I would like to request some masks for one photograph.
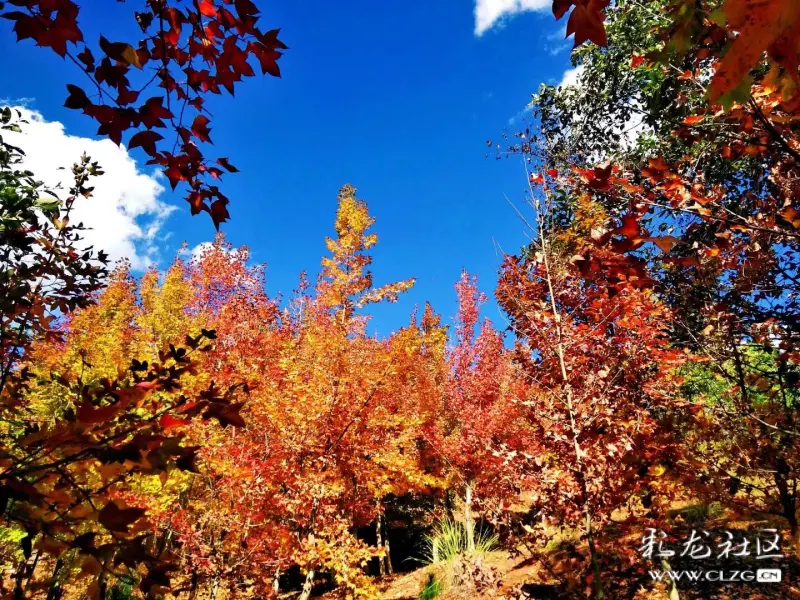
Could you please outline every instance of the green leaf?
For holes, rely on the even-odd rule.
[[[753,83],[753,79],[752,75],[746,75],[737,86],[719,98],[718,103],[722,105],[725,111],[729,111],[732,107],[734,103],[738,103],[743,104],[749,100]]]

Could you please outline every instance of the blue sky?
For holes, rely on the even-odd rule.
[[[281,39],[291,47],[280,61],[283,79],[253,78],[238,87],[236,98],[215,98],[208,106],[214,114],[211,155],[227,156],[242,172],[225,178],[224,189],[231,200],[231,221],[222,227],[232,244],[250,246],[253,260],[267,263],[268,291],[291,293],[301,269],[316,275],[326,235],[331,235],[338,187],[347,182],[356,186],[374,214],[380,242],[375,250],[373,270],[377,284],[414,276],[418,285],[397,304],[375,309],[373,326],[383,334],[405,323],[412,308],[428,299],[448,320],[456,307],[453,286],[463,268],[480,277],[481,286],[491,297],[501,250],[514,253],[526,241],[524,227],[503,197],[522,203],[525,177],[519,160],[498,161],[487,156],[486,140],[499,140],[541,82],[558,82],[569,67],[569,49],[558,40],[561,27],[548,11],[529,11],[507,16],[477,37],[475,6],[467,0],[408,3],[357,0],[341,3],[313,0],[299,2],[259,0],[263,27],[282,27]],[[61,122],[67,135],[91,138],[96,127],[87,117],[62,107],[67,82],[81,83],[81,73],[49,51],[35,48],[29,41],[17,44],[6,21],[1,23],[0,54],[13,68],[0,71],[0,99],[23,99],[46,120]],[[157,200],[178,208],[159,222],[146,251],[161,265],[166,265],[184,240],[191,247],[213,238],[214,230],[207,216],[190,217],[180,194],[166,191]],[[106,2],[99,12],[93,0],[82,3],[81,23],[90,36],[102,30],[108,39],[134,38],[130,5]],[[485,14],[486,5],[537,7],[539,0],[481,0]],[[497,323],[502,320],[492,302],[484,312]],[[142,171],[143,155],[132,152]],[[92,156],[103,163],[102,148]],[[75,157],[62,157],[66,165]]]

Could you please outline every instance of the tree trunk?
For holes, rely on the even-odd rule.
[[[99,596],[100,600],[106,600],[108,589],[108,567],[114,557],[115,551],[112,550],[111,554],[104,559],[103,564],[103,569],[99,576],[98,581]]]
[[[314,569],[310,569],[306,575],[306,579],[303,586],[301,594],[298,600],[309,600],[313,586],[313,582],[315,575]]]
[[[592,584],[594,591],[594,596],[596,600],[602,600],[605,596],[602,585],[601,578],[601,574],[596,546],[595,547],[591,515],[587,510],[585,514],[586,533],[590,554],[592,570]]]
[[[193,570],[191,580],[191,586],[188,600],[195,600],[198,590],[198,574],[196,570]]]
[[[279,567],[276,571],[273,579],[272,588],[273,593],[277,596],[280,590],[280,583],[281,571]]]
[[[379,514],[376,520],[376,546],[379,548],[383,548],[382,530],[382,516]],[[385,575],[385,564],[383,555],[378,557],[379,575],[381,577]]]
[[[794,490],[790,490],[790,487],[785,475],[789,470],[784,457],[779,457],[777,464],[777,469],[774,478],[777,489],[778,487],[779,497],[783,511],[783,515],[786,519],[789,525],[792,541],[798,551],[800,551],[800,539],[799,535],[800,527],[797,516],[797,499]]]
[[[471,508],[472,506],[472,489],[470,484],[466,484],[465,491],[465,524],[467,547],[467,551],[471,553],[475,552],[475,527]]]
[[[301,594],[297,600],[309,600],[313,586],[314,576],[315,578],[315,572],[313,566],[308,570]],[[309,533],[308,536],[309,545],[313,547],[315,537],[313,533]],[[316,505],[314,508],[314,514],[316,511]]]
[[[210,596],[210,600],[216,600],[217,592],[218,594],[219,584],[219,574],[215,574],[212,585],[211,593]]]
[[[108,585],[105,571],[99,575],[101,576],[98,581],[98,590],[99,588],[98,596],[100,600],[106,600],[107,596]]]
[[[539,198],[533,191],[533,187],[529,184],[536,212],[536,217],[547,286],[555,324],[556,338],[555,349],[560,368],[562,389],[568,413],[578,479],[581,487],[583,508],[585,523],[585,528],[590,554],[592,569],[592,583],[595,599],[600,600],[605,597],[602,585],[600,568],[595,544],[588,490],[585,479],[585,470],[583,462],[583,454],[579,443],[580,432],[576,424],[575,412],[570,382],[565,355],[564,337],[561,325],[561,317],[556,300],[557,296],[554,289],[545,231],[544,219]],[[544,185],[545,195],[549,202],[549,189]],[[526,175],[530,176],[526,169]]]
[[[385,550],[385,559],[386,570],[389,575],[393,574],[393,566],[391,560],[390,547],[390,543],[388,533],[388,528],[386,523],[386,519],[383,513],[380,518],[381,525],[383,526],[383,542]]]
[[[796,551],[800,556],[800,528],[796,527],[795,531],[792,533],[792,537],[794,545]]]
[[[27,591],[27,590],[30,585],[34,575],[36,568],[41,557],[41,553],[38,549],[35,552],[35,557],[32,564],[29,568],[27,574],[27,580],[24,587],[23,592]]]
[[[800,526],[798,522],[796,514],[792,514],[792,516],[789,520],[791,541],[797,553],[800,554]]]
[[[63,560],[59,557],[56,562],[46,600],[59,600],[63,594],[63,590],[58,579],[59,572],[63,565]]]
[[[157,552],[156,556],[161,557],[170,549],[173,534],[173,530],[169,530],[166,535],[161,538],[160,543],[160,549],[158,543],[156,543],[156,548]]]
[[[25,557],[18,566],[15,576],[14,595],[13,593],[14,600],[24,600],[24,594],[23,583],[29,560],[29,557]]]

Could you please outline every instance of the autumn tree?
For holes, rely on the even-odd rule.
[[[302,598],[308,597],[315,572],[321,568],[334,571],[344,585],[358,590],[362,566],[374,553],[353,537],[354,526],[373,522],[380,513],[380,500],[396,486],[423,484],[421,476],[416,474],[413,429],[416,394],[398,382],[401,364],[422,345],[412,334],[382,341],[371,337],[366,333],[367,317],[361,311],[372,303],[394,300],[414,283],[412,279],[375,288],[369,266],[372,260],[367,251],[377,242],[377,235],[368,232],[373,222],[365,203],[355,197],[355,188],[346,185],[341,189],[335,224],[336,237],[325,240],[330,255],[322,260],[322,273],[313,290],[301,290],[285,320],[286,343],[279,360],[280,367],[264,389],[263,413],[279,430],[289,458],[288,467],[279,479],[280,485],[294,492],[285,496],[287,517],[300,541],[293,551],[293,561],[303,566],[307,576]],[[348,559],[337,549],[349,546]]]
[[[96,381],[115,373],[131,360],[156,362],[186,340],[185,331],[197,330],[214,336],[214,346],[194,358],[194,369],[183,377],[182,390],[185,395],[203,394],[209,389],[255,385],[259,379],[259,370],[271,361],[266,334],[274,329],[277,307],[264,293],[263,268],[247,266],[249,254],[247,248],[234,249],[222,239],[187,262],[180,255],[163,274],[151,268],[137,282],[124,264],[115,270],[96,304],[74,314],[68,319],[66,340],[58,346],[44,345],[34,348],[33,361],[39,369],[80,372],[85,381]],[[192,558],[186,578],[178,570],[176,590],[185,585],[194,590],[208,582],[214,586],[241,574],[214,562],[222,557],[221,551],[210,556],[206,548],[220,547],[219,516],[227,511],[231,524],[240,513],[230,513],[229,498],[218,484],[215,474],[230,468],[230,462],[213,463],[214,449],[224,443],[226,434],[219,427],[192,421],[187,415],[171,413],[158,422],[163,431],[186,438],[186,445],[195,448],[201,470],[194,474],[162,473],[160,479],[138,477],[127,482],[126,500],[148,513],[162,553],[174,552],[180,568],[187,568],[187,558]],[[245,424],[239,413],[240,404],[232,403],[222,408],[216,419],[226,425],[241,426]],[[207,527],[187,519],[195,506]],[[247,573],[252,574],[260,565],[247,562]],[[185,525],[200,527],[191,536]],[[230,545],[235,537],[230,534],[223,545]]]
[[[251,374],[250,400],[244,413],[246,428],[229,439],[207,444],[213,484],[193,491],[195,509],[180,514],[184,524],[179,536],[197,549],[190,564],[202,564],[210,549],[207,534],[219,528],[219,521],[197,528],[211,505],[226,513],[224,541],[227,571],[221,574],[236,591],[246,593],[236,582],[249,569],[252,590],[269,595],[281,572],[297,564],[307,573],[302,595],[310,595],[317,572],[332,571],[342,588],[366,597],[372,588],[363,570],[372,557],[383,555],[383,548],[371,548],[356,537],[357,528],[379,522],[384,497],[435,484],[436,478],[421,471],[418,426],[436,411],[436,370],[426,366],[436,355],[442,361],[444,340],[427,312],[420,327],[414,323],[384,341],[367,335],[366,305],[392,299],[411,286],[411,280],[376,288],[371,281],[369,249],[378,241],[365,202],[356,199],[354,187],[346,186],[340,191],[334,238],[325,241],[331,255],[323,259],[321,276],[313,288],[304,282],[288,306],[265,322],[236,286],[243,279],[226,275],[238,260],[215,246],[200,257],[191,280],[204,282],[191,294],[203,304],[208,297],[220,308],[220,314],[241,307],[230,322],[241,335],[258,335],[254,353],[243,353],[242,340],[231,337],[216,368]],[[215,324],[221,342],[227,338],[225,324]],[[209,278],[198,274],[212,275],[217,281],[208,289]],[[235,549],[246,538],[246,549]],[[274,577],[264,578],[264,569]]]
[[[11,595],[20,599],[45,590],[48,598],[60,598],[73,570],[80,570],[81,585],[90,597],[103,596],[115,579],[126,578],[147,594],[169,587],[170,555],[152,550],[146,510],[129,504],[128,485],[132,477],[163,476],[171,469],[193,471],[197,448],[182,444],[183,435],[164,435],[165,425],[178,412],[183,419],[219,417],[237,410],[230,401],[238,386],[219,389],[212,383],[190,395],[181,392],[187,376],[193,371],[192,356],[208,349],[214,333],[208,329],[182,339],[182,344],[160,348],[152,361],[131,359],[128,335],[135,307],[129,295],[132,287],[122,267],[104,294],[108,300],[104,316],[111,327],[104,338],[91,339],[92,323],[80,318],[95,311],[96,294],[105,277],[105,257],[82,244],[82,224],[70,224],[70,212],[81,197],[91,195],[90,177],[102,174],[98,165],[85,156],[73,167],[74,183],[64,201],[40,185],[31,173],[19,170],[21,151],[0,141],[2,276],[3,301],[0,305],[0,336],[2,340],[2,379],[0,390],[0,449],[0,506],[8,529],[18,539],[20,552],[1,557],[14,565]],[[19,130],[21,123],[8,108],[2,114],[4,129]],[[71,354],[71,325],[86,347]],[[86,350],[107,339],[111,355]]]
[[[183,394],[201,394],[210,386],[247,385],[247,404],[231,404],[214,420],[242,427],[227,430],[173,413],[158,422],[166,433],[184,436],[186,446],[196,448],[196,474],[170,474],[159,491],[147,477],[130,480],[125,498],[152,517],[160,548],[177,559],[173,589],[247,597],[274,594],[282,573],[297,564],[306,572],[305,596],[310,595],[317,573],[332,573],[344,591],[367,598],[373,589],[364,569],[376,558],[386,565],[386,545],[371,546],[358,537],[359,527],[379,527],[386,497],[426,491],[442,485],[441,465],[423,433],[440,411],[445,368],[445,332],[429,306],[420,320],[382,340],[367,333],[368,305],[393,300],[412,285],[412,279],[380,287],[373,286],[369,252],[377,240],[366,204],[355,197],[355,189],[346,185],[340,193],[334,236],[325,241],[330,252],[314,287],[303,281],[294,298],[282,307],[264,292],[264,266],[250,265],[247,249],[234,249],[221,238],[189,259],[179,257],[164,273],[148,272],[137,283],[123,267],[115,271],[96,304],[71,316],[65,342],[36,351],[40,369],[83,369],[86,379],[100,379],[134,356],[158,361],[159,354],[173,351],[193,327],[213,328],[214,346],[195,359],[195,368],[183,378]]]
[[[587,577],[597,598],[604,597],[597,532],[610,520],[612,511],[641,494],[649,507],[653,483],[679,456],[671,435],[672,423],[665,412],[676,390],[671,372],[681,356],[669,347],[668,328],[671,313],[652,291],[643,288],[635,272],[620,270],[609,255],[606,268],[585,269],[583,256],[573,253],[577,232],[552,226],[550,209],[553,205],[549,177],[531,175],[530,201],[535,214],[535,242],[519,256],[506,256],[496,294],[517,336],[517,358],[532,385],[523,403],[537,444],[532,469],[540,514],[579,529],[588,544],[592,573]],[[603,218],[595,212],[593,220]]]
[[[541,126],[515,146],[554,172],[559,223],[585,222],[586,206],[602,209],[608,220],[584,227],[579,263],[586,272],[611,266],[634,274],[672,309],[671,342],[694,353],[706,376],[689,368],[685,388],[697,404],[697,422],[686,430],[685,448],[697,458],[688,475],[697,494],[710,493],[737,508],[783,515],[795,540],[798,533],[795,396],[796,390],[796,307],[798,142],[797,137],[798,79],[797,3],[727,0],[723,2],[617,2],[612,8],[596,3],[591,26],[604,32],[572,54],[582,70],[577,87],[541,90],[533,105]]]
[[[525,472],[521,466],[533,453],[522,416],[525,385],[515,370],[510,353],[505,349],[503,337],[488,319],[480,322],[479,311],[486,298],[477,288],[477,278],[472,278],[465,272],[455,287],[458,299],[454,344],[447,352],[447,376],[442,407],[438,416],[435,436],[437,448],[445,462],[453,486],[463,497],[468,552],[475,550],[475,505],[481,506],[487,515],[504,512],[519,497],[523,484],[521,474]]]

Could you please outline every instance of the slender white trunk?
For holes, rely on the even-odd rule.
[[[589,503],[588,492],[584,476],[583,454],[579,442],[579,432],[576,423],[572,391],[567,370],[560,312],[557,305],[550,264],[544,226],[544,217],[541,210],[541,204],[531,188],[531,193],[535,204],[539,237],[542,251],[542,256],[556,333],[556,352],[559,364],[566,406],[568,412],[576,464],[582,490],[582,496],[585,532],[589,548],[592,570],[594,596],[596,600],[603,600],[605,596],[602,584],[598,556],[595,544],[591,509]],[[545,185],[545,195],[550,193]]]
[[[313,586],[313,583],[315,575],[315,571],[313,568],[309,568],[306,577],[301,593],[298,600],[309,600]],[[315,537],[313,533],[309,533],[308,538],[309,546],[313,546]]]
[[[315,575],[314,569],[310,569],[307,574],[306,577],[299,600],[309,600],[313,586],[313,582]]]
[[[277,596],[280,590],[280,582],[281,570],[277,569],[274,576],[272,585],[272,589],[273,593]]]
[[[382,531],[382,519],[380,513],[376,520],[376,544],[378,548],[383,548]],[[384,577],[385,573],[385,564],[383,555],[378,557],[379,569],[379,575]]]
[[[471,553],[475,551],[475,526],[472,513],[472,488],[470,484],[467,484],[465,488],[465,527],[467,539],[467,550]]]
[[[385,559],[386,570],[389,575],[393,574],[393,568],[391,560],[390,547],[390,543],[388,533],[388,528],[386,524],[386,519],[383,513],[380,518],[380,521],[383,527],[383,542],[385,550]]]

